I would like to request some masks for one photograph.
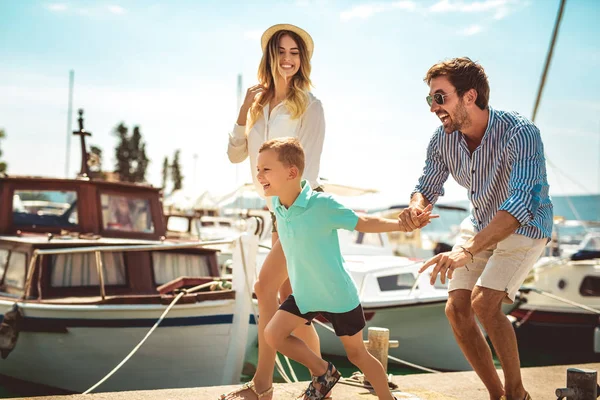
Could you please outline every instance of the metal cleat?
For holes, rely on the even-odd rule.
[[[595,400],[599,397],[600,387],[597,383],[597,372],[593,370],[574,368],[567,368],[567,388],[562,388],[556,389],[555,393],[559,400],[565,399],[568,400]]]

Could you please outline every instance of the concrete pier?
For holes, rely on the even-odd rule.
[[[456,372],[437,374],[422,374],[403,376],[394,376],[392,381],[400,387],[395,394],[398,399],[443,400],[489,400],[486,390],[474,372]],[[217,400],[220,394],[232,389],[237,386],[216,386],[209,387],[144,391],[116,392],[81,395],[35,397],[35,400],[177,400]],[[600,371],[600,363],[567,366],[560,366],[525,368],[522,371],[525,386],[534,400],[543,400],[556,399],[554,392],[556,388],[564,387],[566,382],[566,370],[570,367],[585,368]],[[334,400],[362,400],[377,399],[366,389],[339,383],[334,390]],[[291,384],[276,384],[274,393],[273,400],[293,400],[306,388],[307,382],[300,382]]]

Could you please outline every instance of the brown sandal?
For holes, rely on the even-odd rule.
[[[219,399],[220,400],[224,400],[227,396],[235,394],[238,394],[246,390],[250,390],[256,395],[259,400],[263,397],[267,396],[273,392],[273,387],[271,387],[265,391],[261,393],[259,393],[256,391],[254,383],[252,381],[250,382],[244,383],[241,387],[233,391],[226,394],[222,394]]]

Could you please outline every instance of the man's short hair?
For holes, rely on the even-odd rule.
[[[285,137],[281,138],[272,139],[263,143],[259,149],[259,153],[268,150],[273,150],[277,152],[278,156],[278,160],[287,166],[296,166],[302,176],[305,164],[305,157],[303,149],[298,139],[290,137]]]
[[[475,89],[477,93],[476,105],[483,110],[488,107],[490,89],[488,79],[483,67],[481,65],[467,57],[460,57],[440,62],[432,66],[427,72],[424,81],[429,85],[432,79],[442,76],[446,76],[452,85],[456,88],[457,94],[460,97],[470,89]]]

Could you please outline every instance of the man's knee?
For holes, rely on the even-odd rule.
[[[496,317],[501,311],[502,300],[505,296],[503,292],[499,292],[488,288],[477,288],[473,292],[471,303],[473,310],[480,321],[484,324],[489,320]]]
[[[467,322],[473,318],[473,314],[469,294],[466,290],[465,293],[459,293],[451,294],[446,304],[445,311],[446,315],[452,326],[458,327],[463,326]]]

